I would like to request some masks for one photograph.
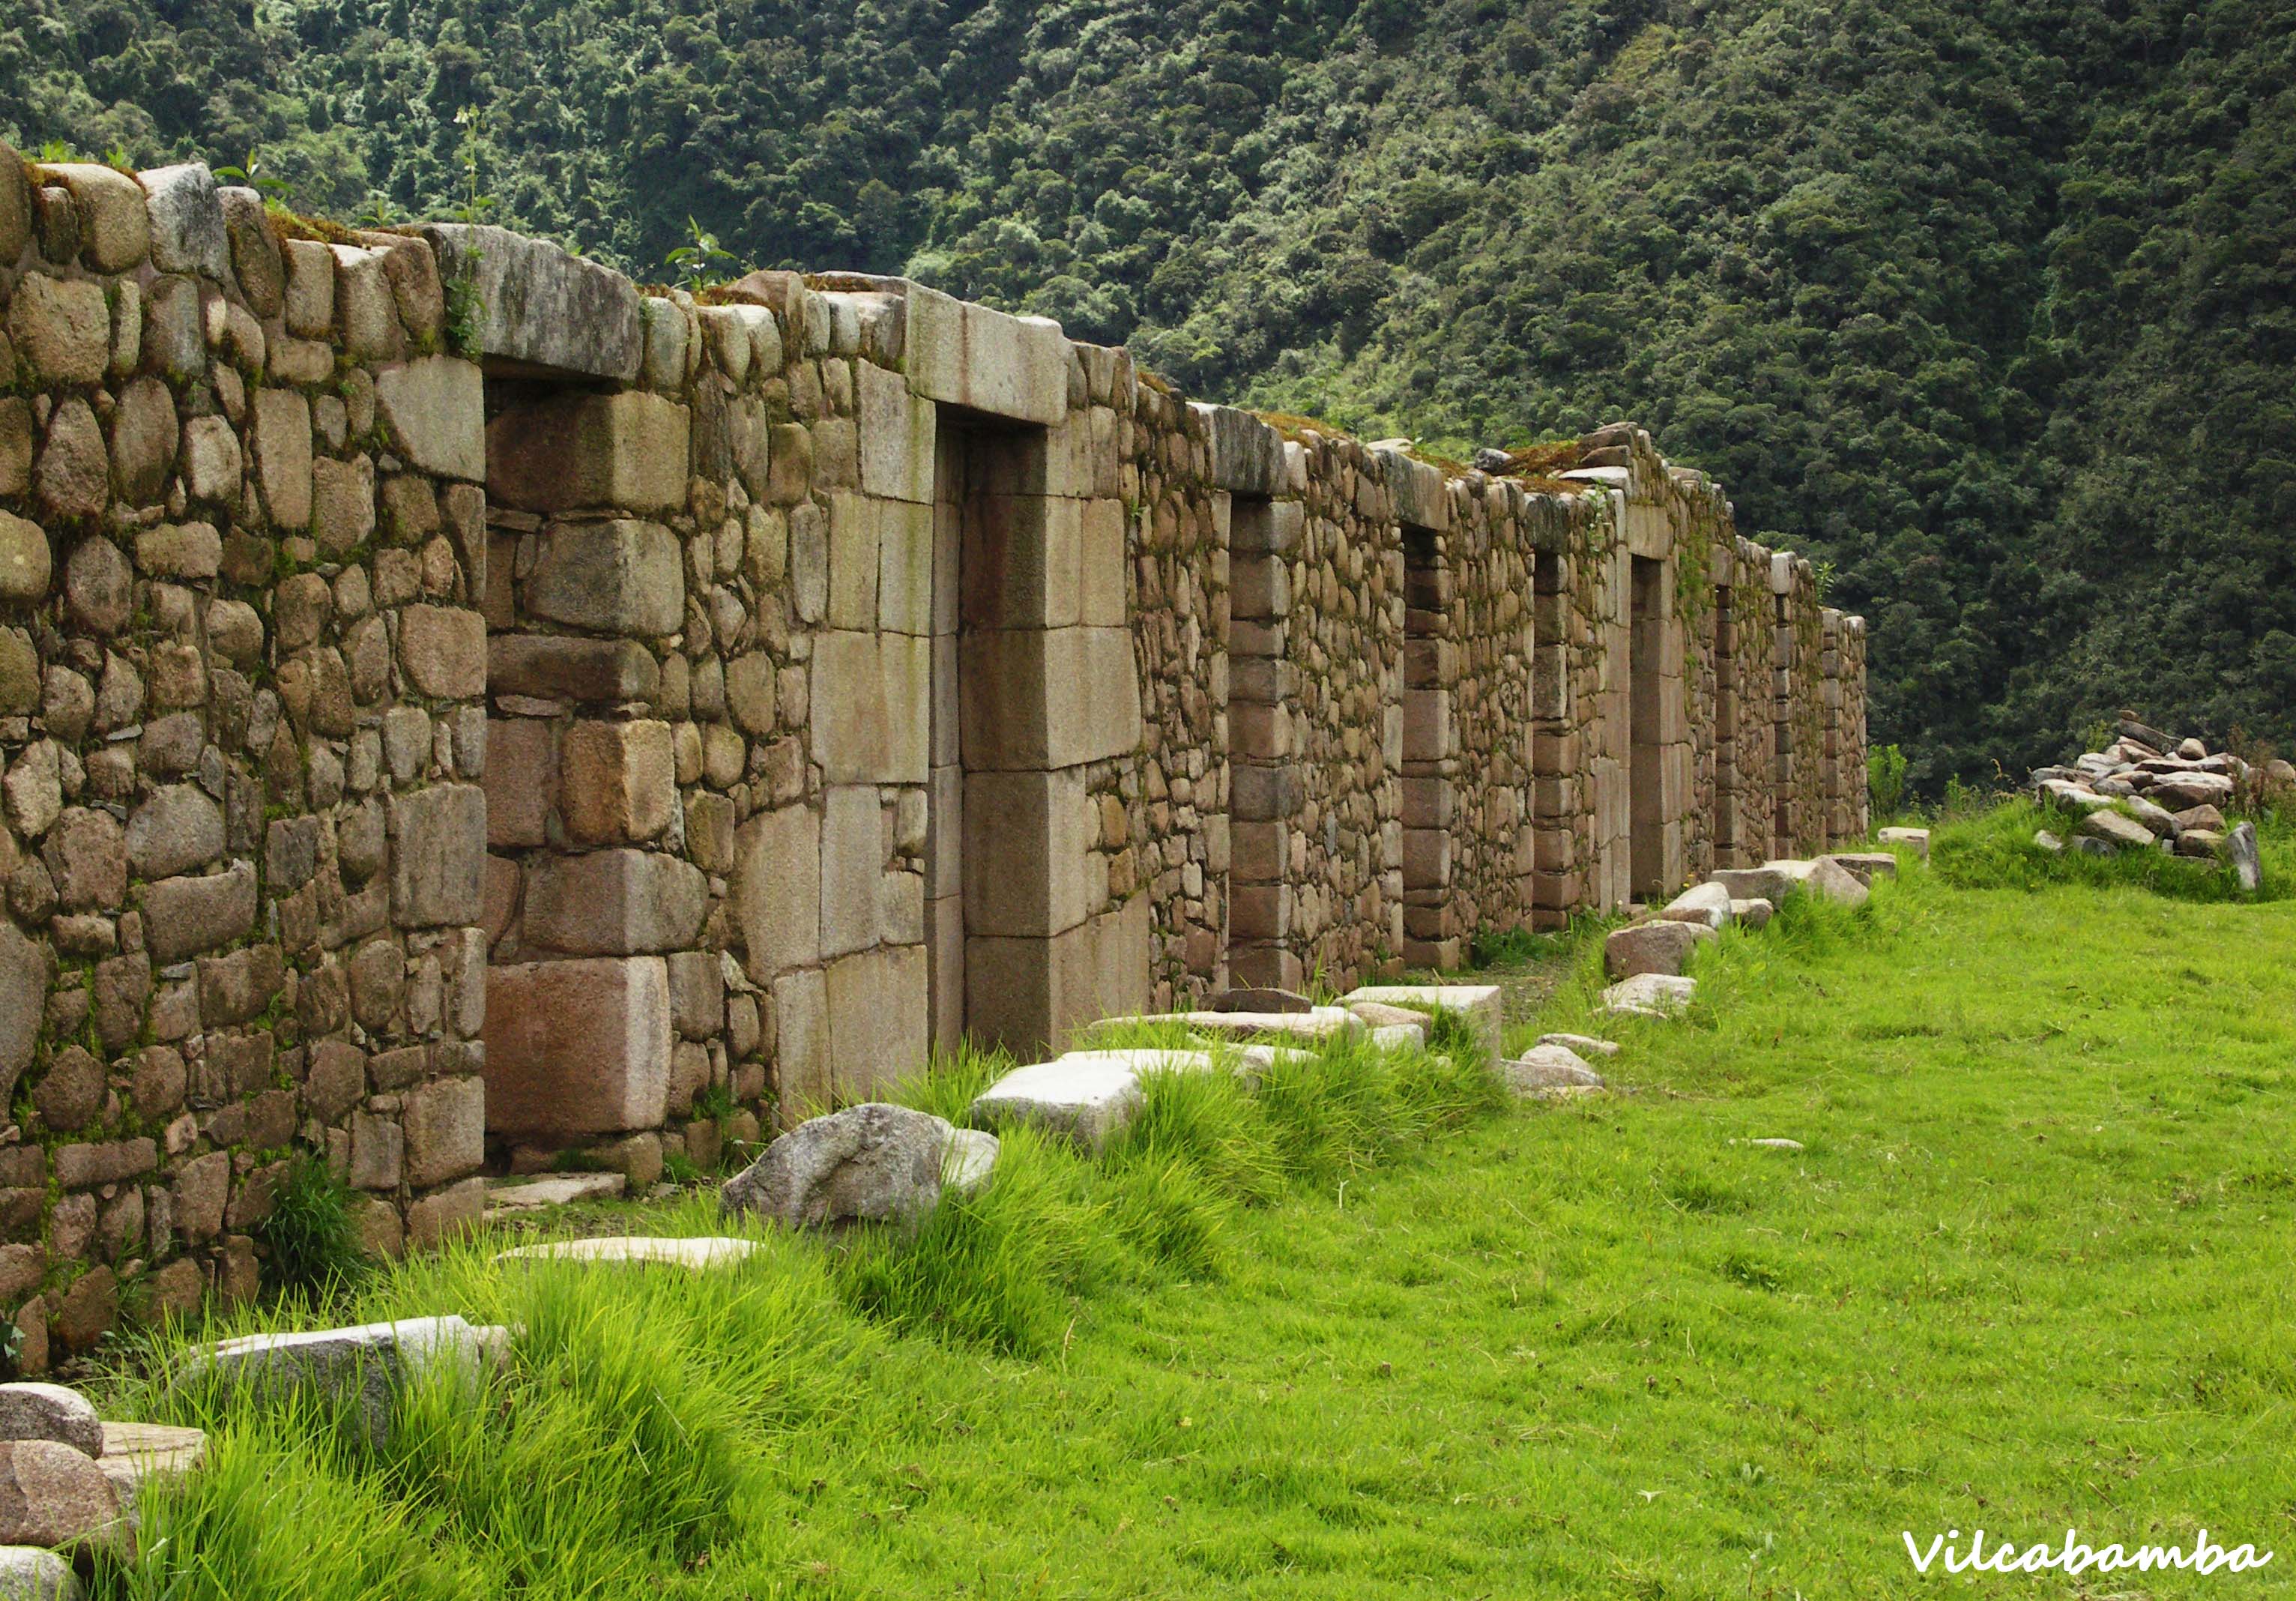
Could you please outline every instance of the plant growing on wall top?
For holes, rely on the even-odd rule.
[[[689,214],[687,242],[668,251],[665,260],[676,275],[679,284],[693,292],[717,286],[727,281],[717,264],[733,259],[733,253],[721,246],[715,234],[705,229]]]

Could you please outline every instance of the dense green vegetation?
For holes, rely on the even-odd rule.
[[[122,1383],[112,1407],[214,1427],[211,1472],[150,1507],[144,1563],[98,1584],[102,1597],[823,1596],[1904,1597],[1916,1589],[1899,1532],[2093,1542],[2252,1541],[2280,1555],[2261,1574],[2038,1580],[2037,1594],[2286,1596],[2296,1526],[2283,1439],[2296,1386],[2287,1239],[2296,1211],[2286,971],[2296,901],[2195,904],[2131,884],[2040,883],[1968,891],[1917,866],[1855,912],[1797,897],[1762,933],[1731,931],[1699,955],[1700,1002],[1678,1023],[1614,1023],[1613,1095],[1479,1119],[1461,1081],[1391,1061],[1330,1058],[1267,1104],[1211,1076],[1164,1081],[1132,1140],[1099,1162],[1020,1139],[990,1188],[914,1239],[767,1240],[750,1264],[708,1275],[491,1264],[492,1238],[340,1289],[328,1314],[370,1318],[452,1310],[521,1326],[510,1364],[479,1397],[450,1385],[420,1391],[390,1446],[370,1449],[321,1410],[285,1416],[187,1388]],[[1505,981],[1552,988],[1536,1026],[1587,1029],[1599,937]],[[623,1208],[599,1230],[715,1231],[707,1202]],[[1939,850],[1983,844],[1983,817],[1939,829]],[[2268,832],[2267,873],[2296,872],[2296,847]]]
[[[0,31],[0,129],[28,144],[257,160],[308,209],[436,214],[465,203],[472,163],[491,213],[655,277],[693,220],[747,261],[900,270],[1135,348],[1196,391],[1415,434],[1447,449],[1527,442],[1630,413],[1730,487],[1747,530],[1833,563],[1833,598],[1873,622],[1874,733],[1912,751],[1915,791],[2062,753],[2082,728],[2125,702],[2179,730],[2296,743],[2296,11],[2270,0],[889,0],[845,10],[775,0],[20,0]]]

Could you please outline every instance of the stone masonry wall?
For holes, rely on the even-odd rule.
[[[0,1306],[24,1334],[20,1368],[86,1350],[121,1315],[148,1318],[256,1290],[255,1230],[290,1149],[321,1152],[368,1198],[361,1221],[377,1249],[430,1243],[476,1217],[486,1096],[479,1074],[487,956],[478,930],[486,747],[480,369],[449,351],[446,295],[427,248],[383,235],[329,243],[282,226],[248,190],[217,190],[201,166],[133,175],[98,166],[27,166],[0,152],[0,1077],[11,1118],[0,1171]]]
[[[480,1172],[602,1159],[645,1184],[676,1161],[702,1167],[814,1106],[865,1098],[964,1037],[1033,1051],[1107,1014],[1193,1003],[1231,983],[1347,986],[1407,965],[1457,966],[1476,938],[1656,897],[1711,866],[1823,847],[1864,828],[1864,623],[1820,610],[1809,565],[1739,538],[1723,493],[1624,422],[1587,435],[1562,483],[1465,471],[1316,425],[1190,402],[1114,351],[896,279],[760,272],[701,295],[647,290],[545,242],[460,224],[357,234],[284,218],[193,165],[141,176],[0,154],[0,1083],[13,1092],[0,1148],[0,1298],[31,1353],[85,1350],[112,1321],[253,1293],[269,1186],[296,1150],[324,1156],[357,1186],[377,1248],[431,1243],[477,1217]]]

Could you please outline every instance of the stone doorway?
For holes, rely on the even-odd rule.
[[[1665,834],[1669,818],[1665,777],[1666,743],[1663,724],[1663,663],[1667,619],[1665,562],[1657,558],[1630,556],[1629,724],[1630,883],[1633,897],[1648,902],[1663,899],[1669,891]]]
[[[1406,626],[1403,659],[1401,819],[1403,824],[1404,959],[1412,966],[1442,970],[1458,966],[1462,958],[1462,938],[1453,899],[1452,825],[1457,759],[1450,686],[1456,675],[1447,630],[1450,595],[1441,536],[1433,529],[1406,521],[1399,528],[1405,566]]]

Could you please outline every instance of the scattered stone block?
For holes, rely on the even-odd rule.
[[[2262,879],[2260,855],[2257,835],[2252,823],[2244,820],[2234,826],[2227,837],[2226,849],[2240,889],[2248,893],[2260,889]]]
[[[1762,899],[1734,899],[1731,902],[1733,921],[1747,928],[1756,930],[1766,927],[1775,915],[1775,908],[1771,901]]]
[[[1141,1076],[1149,1071],[1212,1071],[1215,1061],[1210,1053],[1181,1050],[1113,1049],[1070,1053],[1057,1059],[1021,1067],[1002,1078],[973,1101],[969,1115],[972,1121],[998,1126],[1019,1122],[1031,1123],[1065,1136],[1086,1150],[1096,1150],[1132,1119],[1142,1103]]]
[[[753,1213],[792,1229],[857,1222],[912,1222],[925,1216],[938,1204],[949,1174],[955,1129],[944,1120],[910,1108],[882,1103],[868,1103],[809,1120],[777,1138],[756,1162],[723,1186],[720,1211],[727,1218]],[[984,1177],[982,1150],[970,1141],[962,1154],[968,1176]],[[987,1166],[993,1167],[996,1147],[992,1138],[985,1154]]]
[[[1369,1041],[1373,1048],[1384,1051],[1421,1050],[1425,1048],[1426,1025],[1423,1020],[1408,1022],[1390,1023],[1374,1026],[1369,1030]]]
[[[210,1383],[278,1398],[299,1390],[354,1403],[365,1436],[372,1444],[387,1441],[393,1425],[397,1392],[409,1380],[439,1370],[475,1382],[506,1357],[510,1331],[496,1326],[472,1326],[459,1316],[450,1314],[316,1331],[250,1334],[226,1340],[194,1354],[177,1376],[178,1383]]]
[[[1344,1006],[1313,1006],[1306,1013],[1282,1012],[1198,1011],[1177,1014],[1167,1018],[1150,1015],[1105,1019],[1106,1025],[1168,1022],[1184,1024],[1193,1032],[1219,1039],[1241,1040],[1273,1037],[1320,1040],[1365,1032],[1366,1024]]]
[[[1496,985],[1431,984],[1427,985],[1362,985],[1343,998],[1342,1005],[1365,1001],[1425,1014],[1440,1013],[1451,1014],[1469,1023],[1483,1041],[1490,1060],[1496,1063],[1501,1054],[1504,1024],[1503,991]]]
[[[114,1486],[124,1511],[133,1517],[142,1489],[149,1483],[176,1479],[195,1472],[205,1465],[207,1435],[197,1428],[130,1422],[107,1422],[102,1425],[102,1449],[96,1465]],[[0,1598],[9,1594],[0,1587]]]
[[[1825,899],[1854,908],[1865,905],[1870,893],[1866,884],[1833,856],[1817,858],[1804,881],[1804,887],[1810,892]]]
[[[1767,899],[1775,907],[1783,904],[1787,895],[1801,882],[1801,873],[1786,871],[1786,864],[1773,863],[1760,868],[1717,870],[1709,882],[1723,888],[1733,899]]]
[[[1680,974],[1698,944],[1716,938],[1713,928],[1702,923],[1654,921],[1617,929],[1605,938],[1604,949],[1605,972],[1613,980],[1647,973]]]
[[[1542,1044],[1525,1053],[1521,1057],[1501,1063],[1501,1073],[1511,1092],[1521,1096],[1559,1087],[1603,1088],[1605,1080],[1575,1052],[1567,1047]]]
[[[1292,990],[1272,988],[1241,988],[1228,989],[1213,998],[1206,1009],[1219,1013],[1234,1012],[1272,1014],[1306,1014],[1311,1012],[1315,1003],[1308,997]]]
[[[1720,883],[1709,882],[1685,890],[1659,913],[1661,921],[1699,924],[1717,931],[1731,921],[1734,899],[1728,889]]]
[[[1599,1009],[1612,1014],[1667,1019],[1688,1006],[1695,995],[1695,981],[1685,977],[1655,973],[1635,974],[1603,990],[1598,1001]]]
[[[1927,861],[1929,855],[1930,830],[1924,827],[1886,827],[1880,830],[1877,835],[1879,842],[1885,846],[1900,846],[1909,850],[1920,859]]]
[[[495,1260],[556,1261],[638,1266],[660,1265],[698,1272],[738,1266],[761,1248],[756,1241],[724,1236],[607,1236],[579,1240],[554,1242],[514,1248],[501,1252]]]
[[[1894,854],[1887,851],[1872,852],[1833,852],[1822,859],[1837,862],[1862,883],[1870,886],[1875,876],[1896,878],[1898,864]]]

